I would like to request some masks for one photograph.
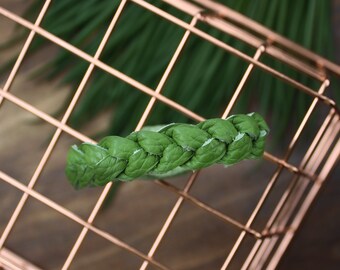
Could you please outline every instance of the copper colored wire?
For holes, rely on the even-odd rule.
[[[153,244],[148,254],[148,255],[152,257],[156,251],[159,245],[163,239],[166,233],[169,229],[172,223],[184,201],[184,196],[180,196],[176,202],[158,235]],[[253,68],[253,64],[250,64],[240,82],[226,108],[223,114],[222,113],[222,118],[226,118],[230,112],[235,103],[239,96]],[[197,178],[199,173],[199,171],[192,174],[189,178],[183,190],[183,194],[187,195]],[[256,52],[253,59],[259,59],[260,55],[264,52],[265,48],[261,45]],[[144,261],[140,269],[140,270],[144,270],[148,267],[148,262]],[[159,181],[160,185],[166,186],[167,182]],[[209,207],[205,209],[209,212]],[[223,217],[225,215],[221,214]],[[175,191],[176,193],[176,188]]]
[[[284,167],[280,164],[267,185],[263,193],[251,215],[246,224],[247,226],[251,226],[267,199],[270,193],[278,179]],[[295,133],[289,145],[285,157],[281,160],[286,163],[295,147],[296,143],[300,136],[302,131],[304,128],[309,118],[315,107],[318,100],[315,98],[312,103],[308,110],[299,127]],[[224,263],[221,269],[226,269],[235,255],[238,248],[243,240],[245,236],[244,230],[240,235]],[[325,80],[320,87],[319,93],[323,93],[329,84],[329,80]]]
[[[29,188],[15,179],[11,177],[2,171],[0,171],[0,179],[1,179],[16,188],[26,193],[37,200],[53,209],[68,218],[88,229],[107,240],[120,247],[130,252],[156,266],[162,269],[169,269],[158,262],[148,257],[136,249],[130,246],[126,243],[117,238],[85,221],[71,211],[56,203],[50,199],[34,190]]]
[[[265,267],[275,269],[311,204],[317,195],[322,184],[334,166],[340,153],[339,132],[339,110],[335,102],[324,93],[330,82],[326,76],[328,70],[340,76],[339,66],[311,52],[236,12],[218,3],[207,0],[177,1],[164,0],[167,4],[192,16],[192,21],[188,23],[144,0],[130,0],[134,4],[150,12],[185,30],[184,34],[156,88],[152,89],[133,78],[99,60],[100,55],[113,31],[117,21],[123,12],[128,0],[121,1],[94,56],[88,54],[40,27],[40,25],[52,1],[46,0],[34,24],[0,6],[0,14],[31,31],[30,32],[4,85],[0,90],[0,114],[2,101],[6,100],[31,113],[53,126],[56,130],[36,169],[27,186],[0,170],[0,179],[23,193],[0,238],[0,264],[11,269],[21,269],[20,265],[27,265],[27,269],[38,270],[34,265],[12,252],[6,249],[6,239],[10,235],[29,196],[53,209],[82,227],[81,232],[78,236],[63,265],[62,270],[69,269],[88,232],[92,232],[143,260],[140,269],[144,270],[150,265],[160,269],[169,268],[153,258],[162,241],[166,241],[166,235],[185,201],[221,220],[238,230],[240,234],[223,264],[222,269],[228,268],[242,244],[246,234],[255,239],[255,243],[244,262],[241,269],[259,269]],[[229,101],[221,117],[226,118],[236,104],[254,68],[259,68],[292,86],[299,92],[315,97],[290,143],[284,156],[280,157],[268,152],[264,152],[264,160],[276,164],[277,168],[264,190],[261,197],[246,223],[242,223],[230,216],[217,210],[190,194],[190,190],[199,176],[199,172],[192,173],[182,190],[163,180],[155,182],[169,192],[176,194],[178,198],[150,248],[147,255],[92,224],[113,183],[106,185],[94,206],[87,220],[83,220],[71,211],[33,189],[56,146],[60,136],[64,132],[81,141],[95,143],[94,140],[67,125],[68,120],[94,69],[98,68],[119,79],[151,97],[135,130],[141,129],[149,117],[156,102],[160,102],[196,121],[203,121],[203,117],[163,95],[162,91],[166,82],[177,62],[190,35],[195,35],[237,57],[248,63],[248,67]],[[11,93],[10,88],[24,60],[36,34],[41,36],[90,64],[63,116],[60,121]],[[304,131],[312,113],[319,104],[327,105],[330,111],[319,131],[306,153],[300,165],[290,164],[289,159]],[[283,191],[281,199],[270,216],[263,231],[252,229],[253,222],[261,212],[283,170],[287,170],[293,176],[290,185]],[[261,62],[260,58],[262,54],[267,54],[306,75],[323,82],[317,91]],[[257,49],[254,56],[250,56],[223,42],[197,27],[198,20],[252,46]],[[301,208],[296,208],[302,200]]]
[[[338,111],[335,101],[323,95],[316,93],[310,88],[301,83],[270,67],[258,61],[229,45],[198,29],[193,27],[181,20],[170,14],[143,0],[130,0],[149,10],[183,28],[189,30],[202,38],[223,49],[258,67],[262,68],[262,69],[276,77],[299,89],[309,95],[313,97],[317,97],[326,104],[333,107],[334,109]]]
[[[10,74],[6,81],[4,86],[3,87],[3,91],[7,92],[9,89],[15,77],[16,76],[29,47],[30,46],[35,35],[36,34],[34,30],[31,30],[31,31],[21,50],[17,59],[12,69],[11,70]],[[51,2],[51,0],[46,0],[34,24],[35,26],[39,26],[42,20],[45,15]],[[0,98],[0,108],[3,100],[3,98],[1,95]]]

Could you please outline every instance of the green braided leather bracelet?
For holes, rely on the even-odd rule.
[[[88,186],[102,186],[113,180],[129,181],[144,176],[161,178],[173,175],[185,171],[194,171],[218,163],[226,165],[231,165],[245,159],[252,159],[261,157],[264,151],[265,138],[268,133],[269,129],[263,118],[257,112],[246,115],[233,115],[226,119],[209,119],[196,125],[186,124],[171,124],[163,127],[157,131],[143,130],[131,133],[128,137],[109,136],[102,139],[98,144],[84,143],[79,146],[74,145],[70,148],[67,158],[66,174],[72,184],[77,188]]]

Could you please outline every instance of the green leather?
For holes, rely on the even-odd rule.
[[[131,133],[128,137],[109,136],[102,139],[98,144],[84,143],[78,146],[74,145],[70,148],[67,158],[66,174],[71,183],[77,188],[89,186],[102,186],[113,180],[129,181],[142,177],[154,177],[161,178],[171,176],[184,171],[194,171],[218,163],[226,165],[231,165],[245,159],[253,159],[261,157],[264,151],[265,138],[270,130],[263,118],[257,112],[246,115],[233,115],[226,119],[209,119],[196,125],[186,124],[170,124],[157,131],[143,130]]]

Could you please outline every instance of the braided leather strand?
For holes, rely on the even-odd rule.
[[[261,157],[264,151],[265,139],[269,129],[263,118],[257,112],[246,115],[235,115],[225,119],[209,119],[196,125],[184,124],[171,124],[164,127],[157,132],[145,130],[131,133],[128,137],[111,136],[105,137],[97,144],[84,143],[79,146],[73,145],[68,152],[67,160],[66,173],[71,183],[77,188],[89,186],[102,186],[113,180],[129,181],[142,176],[164,177],[184,171],[192,171],[209,166],[215,163],[221,163],[225,165],[231,165],[245,159],[252,159]]]

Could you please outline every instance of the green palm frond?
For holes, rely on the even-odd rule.
[[[132,3],[128,3],[100,59],[105,62],[150,87],[155,88],[184,32],[184,30],[162,19]],[[216,117],[221,113],[223,106],[230,97],[246,68],[246,63],[231,55],[196,37],[190,37],[183,53],[165,86],[164,95],[170,98],[207,118]],[[330,1],[305,0],[297,1],[261,0],[257,1],[237,0],[219,0],[223,3],[309,49],[331,59],[332,48],[331,43],[330,10]],[[71,125],[78,127],[108,108],[114,108],[112,120],[107,134],[127,134],[133,130],[150,97],[134,90],[128,85],[101,71],[96,71],[93,75],[86,91],[70,120]],[[43,22],[42,27],[90,54],[94,54],[110,20],[120,1],[105,0],[101,1],[91,0],[79,1],[59,0],[53,2]],[[246,89],[257,89],[261,97],[258,101],[257,109],[264,114],[270,110],[274,121],[280,120],[282,133],[291,117],[293,105],[297,105],[302,113],[308,104],[306,96],[290,90],[290,86],[256,69]],[[42,74],[44,78],[55,78],[62,74],[61,83],[73,85],[74,90],[86,71],[88,63],[74,60],[67,52],[61,50],[49,63]],[[148,124],[160,124],[170,122],[188,122],[186,117],[161,104],[156,104],[157,113],[150,114]],[[252,54],[254,49],[235,39],[205,25],[199,25],[202,29],[242,51]],[[274,68],[307,84],[315,87],[313,80],[304,78],[303,75],[268,57],[264,57],[263,61]],[[253,104],[252,91],[245,90],[235,109],[236,113],[248,110]],[[190,17],[160,1],[151,1],[189,23]],[[30,51],[36,51],[47,43],[41,39],[36,39]],[[35,1],[28,10],[27,14],[35,14],[40,7],[40,1]]]

